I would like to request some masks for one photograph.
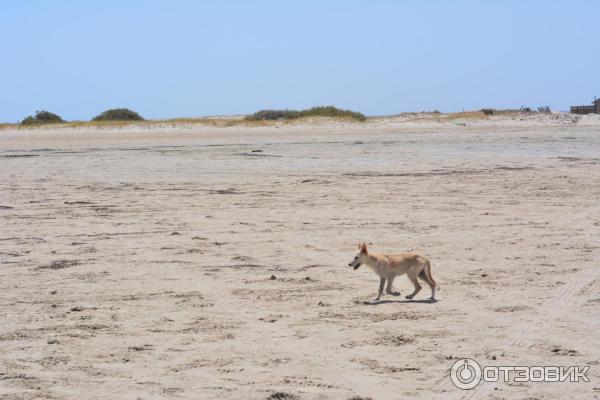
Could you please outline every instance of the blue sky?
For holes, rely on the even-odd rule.
[[[260,1],[78,1],[56,0],[38,1],[0,0],[0,121],[17,121],[41,108],[55,112],[67,119],[88,119],[107,108],[129,107],[150,118],[250,113],[263,108],[299,108],[330,104],[374,115],[423,110],[459,111],[469,109],[550,105],[553,109],[564,110],[571,104],[586,104],[600,94],[600,28],[600,2],[596,1]]]

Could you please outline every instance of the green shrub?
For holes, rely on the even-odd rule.
[[[33,116],[28,116],[21,121],[21,125],[29,125],[33,124],[40,123],[40,122],[36,120]]]
[[[251,115],[246,117],[249,120],[269,120],[290,119],[300,118],[300,112],[292,110],[261,110]]]
[[[339,109],[335,107],[331,106],[326,106],[324,107],[314,107],[307,110],[301,111],[302,116],[313,117],[311,116],[328,117],[349,117],[363,122],[366,118],[364,114],[357,112],[349,110]]]
[[[51,123],[60,123],[65,121],[61,117],[56,114],[47,111],[41,110],[36,112],[35,116],[29,116],[22,120],[21,124],[24,125],[38,124]]]
[[[246,117],[247,120],[278,120],[283,119],[287,120],[292,119],[296,119],[302,117],[335,117],[352,118],[362,122],[367,118],[361,113],[349,110],[339,109],[332,106],[321,106],[299,111],[295,110],[262,110]]]
[[[110,109],[103,112],[92,119],[92,121],[142,121],[145,119],[138,114],[138,113],[133,111],[126,108],[120,108],[116,109]]]

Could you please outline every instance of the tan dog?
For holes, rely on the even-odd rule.
[[[378,294],[376,301],[380,299],[387,279],[386,293],[392,295],[397,296],[401,294],[392,291],[392,284],[396,276],[406,274],[414,286],[414,292],[406,296],[407,299],[411,299],[421,290],[421,286],[418,281],[417,276],[424,281],[430,286],[432,293],[430,299],[435,301],[435,292],[438,286],[431,275],[431,269],[429,260],[424,256],[420,254],[412,252],[407,252],[390,255],[368,253],[367,244],[363,242],[359,246],[359,251],[354,258],[348,265],[355,270],[359,268],[362,264],[369,266],[380,278],[380,282]]]

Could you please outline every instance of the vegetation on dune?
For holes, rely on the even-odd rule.
[[[321,106],[303,110],[262,110],[246,117],[247,120],[257,121],[272,120],[286,120],[295,119],[303,117],[315,117],[346,118],[351,118],[360,121],[366,120],[365,114],[349,110],[340,109],[332,106]]]
[[[133,111],[126,108],[119,108],[115,109],[110,109],[103,112],[92,119],[92,121],[142,121],[145,119],[138,114],[138,113]]]
[[[252,120],[256,121],[267,120],[292,119],[300,118],[300,111],[290,110],[262,110],[246,117],[247,120]]]
[[[65,121],[61,117],[56,114],[46,111],[42,110],[40,111],[36,111],[36,114],[33,116],[28,116],[22,120],[21,124],[24,125],[42,124],[49,123],[60,123]]]
[[[335,107],[331,106],[327,106],[323,107],[314,107],[307,110],[301,111],[302,116],[313,117],[311,116],[334,117],[348,117],[361,121],[367,120],[366,119],[365,115],[359,112],[349,110],[339,109]]]

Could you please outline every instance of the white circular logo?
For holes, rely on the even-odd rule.
[[[468,358],[464,358],[456,361],[451,367],[450,376],[452,383],[458,388],[464,390],[472,389],[480,383],[482,375],[482,371],[480,365],[475,361]]]

